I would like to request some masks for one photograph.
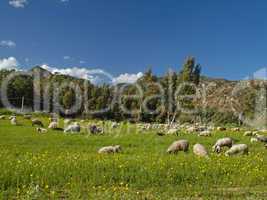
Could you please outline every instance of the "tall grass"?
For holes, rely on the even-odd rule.
[[[153,199],[190,198],[224,198],[243,199],[247,197],[262,199],[266,198],[267,174],[267,153],[262,144],[250,144],[249,138],[243,137],[241,133],[233,133],[229,132],[217,133],[212,138],[203,138],[193,135],[182,133],[177,136],[158,137],[153,131],[145,134],[136,133],[132,124],[128,133],[126,125],[103,136],[89,136],[84,134],[76,135],[65,135],[59,132],[50,131],[45,135],[38,135],[28,121],[18,118],[23,126],[11,126],[8,120],[0,121],[0,196],[5,199]],[[217,139],[225,136],[231,136],[239,143],[249,144],[251,154],[247,156],[227,157],[210,153],[210,159],[198,158],[192,154],[192,145],[197,142],[206,146],[209,150]],[[181,138],[188,139],[190,143],[190,153],[179,153],[175,155],[169,155],[165,154],[166,149],[173,141]],[[114,155],[100,155],[96,153],[101,146],[120,144],[123,149],[122,153]],[[43,118],[46,124],[48,119]]]

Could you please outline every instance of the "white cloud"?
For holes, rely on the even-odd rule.
[[[63,3],[65,3],[69,2],[69,0],[59,0]]]
[[[31,60],[29,58],[25,58],[25,62],[27,63]]]
[[[83,64],[87,63],[85,62],[87,61],[81,61],[78,63]]]
[[[9,48],[16,47],[16,43],[14,41],[8,40],[2,40],[0,43],[0,47],[8,47]]]
[[[18,61],[15,59],[17,58],[11,57],[7,58],[0,59],[0,70],[5,69],[9,70],[13,69],[17,69],[18,65]]]
[[[27,0],[9,0],[9,4],[15,8],[24,8],[27,3],[28,3]]]
[[[72,58],[69,56],[64,56],[63,59],[66,60],[68,60]]]
[[[139,78],[143,76],[143,73],[140,72],[136,74],[122,74],[117,77],[114,77],[108,73],[101,69],[91,69],[75,67],[71,68],[62,68],[62,69],[54,67],[49,66],[46,64],[42,64],[41,67],[51,72],[52,73],[58,73],[75,77],[88,80],[94,84],[104,83],[110,83],[114,84],[121,83],[133,83]]]
[[[117,77],[113,79],[113,83],[115,84],[122,83],[134,83],[140,78],[144,75],[142,74],[144,73],[140,72],[136,74],[127,74],[129,73],[122,74]]]

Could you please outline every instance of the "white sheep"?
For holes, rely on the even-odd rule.
[[[193,153],[198,156],[203,157],[208,157],[208,152],[204,146],[200,144],[195,144],[193,147]]]
[[[265,143],[267,143],[267,136],[256,134],[256,139],[257,137],[258,141]]]
[[[118,153],[122,151],[122,149],[120,145],[117,145],[113,146],[109,146],[103,147],[98,150],[98,153],[103,154]]]
[[[80,125],[76,122],[76,123],[73,124],[68,126],[69,127],[65,128],[64,133],[69,133],[67,132],[75,133],[79,133],[81,129]]]
[[[234,145],[227,151],[225,153],[226,156],[230,156],[239,154],[240,155],[244,154],[248,154],[248,146],[245,144],[238,144]]]
[[[48,132],[47,129],[41,128],[40,127],[36,128],[37,132],[40,133],[47,133]]]
[[[12,120],[14,118],[16,118],[16,116],[14,115],[12,115],[7,119]]]
[[[242,135],[245,136],[252,136],[253,134],[253,132],[251,131],[244,131],[246,132]]]
[[[18,125],[16,117],[13,117],[10,121],[11,125]]]
[[[57,129],[58,127],[58,123],[56,122],[51,122],[48,127],[50,129]]]
[[[114,122],[112,122],[111,127],[113,129],[117,128],[118,127],[118,123]]]
[[[225,138],[218,139],[214,146],[212,147],[213,151],[218,153],[222,150],[220,149],[225,146],[231,148],[233,144],[234,143],[232,138],[227,137]]]
[[[211,136],[211,131],[205,130],[207,131],[201,131],[198,135],[198,136],[202,136],[206,137]]]
[[[189,148],[189,142],[186,140],[180,140],[173,142],[169,147],[167,150],[167,153],[177,153],[178,151],[182,151],[187,152]]]
[[[234,127],[236,128],[232,128],[231,131],[235,132],[239,132],[240,130],[240,128],[238,127]]]
[[[250,140],[251,144],[252,143],[258,142],[258,139],[254,137],[253,136]]]

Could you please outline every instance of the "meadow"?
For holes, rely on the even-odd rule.
[[[29,121],[19,117],[18,121],[23,125],[19,126],[11,126],[9,120],[0,120],[0,199],[136,199],[259,199],[267,199],[267,151],[261,143],[250,143],[250,137],[243,137],[243,132],[216,132],[213,137],[199,137],[192,134],[182,133],[161,137],[157,135],[153,131],[137,132],[134,125],[126,123],[102,136],[94,136],[86,134],[63,134],[62,132],[49,130],[47,134],[38,134]],[[217,155],[211,152],[211,148],[217,139],[226,136],[231,136],[239,143],[245,143],[249,145],[250,152],[248,156],[225,157],[223,154]],[[190,143],[190,151],[186,153],[180,152],[176,155],[166,155],[166,150],[171,143],[179,139],[188,139]],[[123,150],[122,153],[111,155],[100,155],[96,152],[101,146],[121,144]],[[196,143],[200,143],[206,146],[210,154],[210,159],[196,157],[192,152],[192,146]],[[40,118],[48,126],[48,118]]]

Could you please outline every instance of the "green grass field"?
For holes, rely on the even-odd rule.
[[[17,119],[23,126],[11,126],[9,120],[0,120],[0,199],[7,199],[140,199],[263,199],[267,199],[267,151],[261,143],[250,144],[250,137],[242,137],[243,133],[219,132],[209,138],[205,138],[182,133],[178,136],[167,136],[161,137],[152,132],[143,133],[136,133],[134,125],[126,125],[102,136],[92,136],[84,134],[74,135],[66,135],[61,132],[51,131],[44,135],[37,134],[28,120]],[[211,148],[217,139],[226,136],[231,136],[239,143],[249,144],[250,152],[248,156],[225,157],[224,155],[216,155],[211,152]],[[172,142],[178,139],[189,139],[191,147],[188,153],[179,153],[175,155],[168,155],[164,152]],[[203,144],[210,150],[210,159],[198,158],[192,154],[192,145],[197,142]],[[123,149],[122,153],[114,155],[100,155],[96,153],[101,146],[120,144]],[[48,124],[47,119],[44,120]]]

